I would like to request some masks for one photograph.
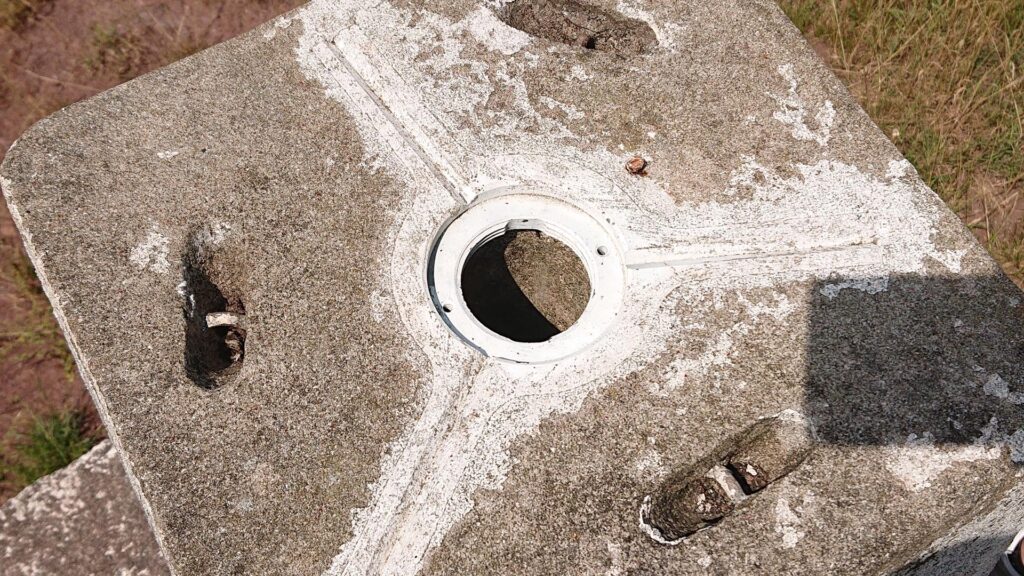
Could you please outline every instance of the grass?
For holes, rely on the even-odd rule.
[[[3,297],[11,302],[12,308],[18,312],[7,317],[0,324],[0,364],[34,363],[49,359],[60,361],[69,380],[74,378],[74,361],[53,315],[52,310],[31,264],[19,248],[4,242],[2,260],[2,280],[10,286],[10,290],[3,293]]]
[[[113,27],[95,26],[92,30],[92,37],[90,41],[92,52],[85,60],[86,66],[95,71],[106,70],[115,72],[121,80],[128,80],[137,75],[144,59],[144,54],[141,41],[130,34],[123,33]]]
[[[28,429],[18,434],[0,465],[0,480],[17,490],[68,465],[92,448],[98,442],[99,437],[89,424],[89,420],[83,411],[68,411],[49,415],[41,418],[34,418]]]
[[[967,224],[1017,283],[1024,286],[1024,149],[1021,142],[1024,129],[1024,3],[1017,0],[922,0],[914,3],[901,0],[779,0],[782,8],[812,42],[827,47],[833,69],[842,77],[860,103],[915,166],[927,182]]]

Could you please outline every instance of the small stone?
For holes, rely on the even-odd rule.
[[[244,355],[244,336],[238,329],[230,329],[225,339],[225,345],[229,352],[232,363],[237,363],[241,361]]]
[[[243,318],[241,315],[229,312],[215,312],[206,314],[206,319],[207,327],[210,328],[226,326],[242,326],[243,322]]]

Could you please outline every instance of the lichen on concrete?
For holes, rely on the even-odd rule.
[[[25,576],[41,574],[116,574],[128,576],[164,576],[169,571],[124,473],[114,447],[108,442],[102,442],[68,467],[37,481],[0,507],[0,565],[5,576]]]

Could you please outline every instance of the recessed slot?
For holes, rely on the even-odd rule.
[[[499,16],[509,25],[534,36],[586,49],[629,55],[643,54],[654,48],[658,43],[655,33],[645,22],[625,16],[617,12],[600,8],[577,0],[516,0],[499,10]]]
[[[245,307],[238,294],[226,293],[212,280],[214,263],[209,248],[203,241],[208,235],[202,233],[190,234],[183,260],[184,290],[185,350],[184,357],[186,373],[195,384],[205,389],[215,389],[224,382],[224,378],[238,371],[244,361],[246,333],[244,326]]]

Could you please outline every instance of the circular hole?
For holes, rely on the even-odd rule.
[[[608,251],[608,249],[604,246],[598,246],[597,251],[598,255],[603,256],[607,255]]]
[[[591,290],[590,280],[582,261],[568,246],[536,230],[513,230],[495,238],[476,248],[467,260],[461,272],[461,287],[464,299],[471,313],[488,329],[514,341],[528,343],[543,342],[568,329],[579,319],[589,301]]]

